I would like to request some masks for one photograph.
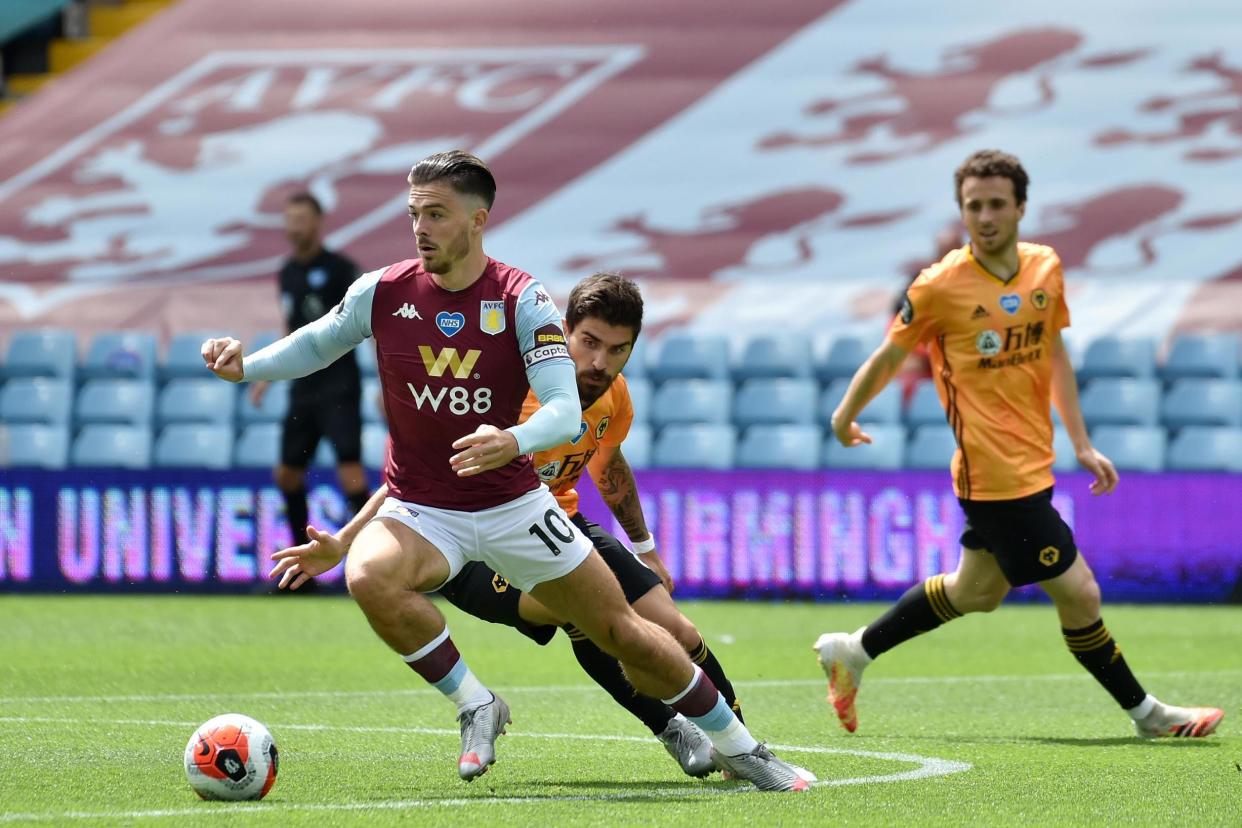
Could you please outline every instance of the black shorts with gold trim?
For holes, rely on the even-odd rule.
[[[521,619],[519,611],[520,591],[500,575],[481,562],[467,562],[456,577],[440,588],[439,594],[460,610],[481,620],[512,627],[541,645],[547,644],[555,635],[556,627],[548,625],[532,625]],[[660,583],[659,577],[618,540],[599,526],[587,520],[579,513],[571,519],[577,528],[586,535],[617,578],[628,603],[632,604]]]
[[[966,524],[960,540],[963,547],[991,552],[1009,584],[1016,587],[1053,579],[1070,568],[1078,554],[1072,531],[1052,505],[1053,488],[1023,498],[997,501],[959,500],[966,517]]]

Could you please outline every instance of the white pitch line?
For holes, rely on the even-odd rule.
[[[169,702],[196,701],[226,698],[290,700],[316,698],[386,697],[439,695],[439,691],[425,687],[378,690],[338,690],[293,692],[283,691],[229,692],[192,694],[72,695],[49,696],[20,696],[0,697],[0,704],[49,704],[87,702],[112,703],[121,702]],[[1085,672],[1058,674],[1034,674],[880,677],[869,679],[868,686],[885,685],[924,685],[968,683],[1049,682],[1087,680],[1091,677]],[[504,694],[588,692],[600,689],[594,684],[579,683],[558,685],[497,686]],[[811,679],[780,679],[742,680],[732,682],[735,687],[745,688],[818,687],[824,684],[824,678]],[[1182,678],[1242,675],[1242,668],[1198,671],[1144,671],[1143,676],[1154,678]]]
[[[95,819],[152,819],[178,817],[199,817],[243,813],[271,813],[275,811],[337,811],[402,810],[419,808],[458,807],[479,804],[533,804],[553,802],[601,802],[660,796],[678,797],[731,794],[753,791],[751,787],[726,788],[698,787],[688,784],[630,792],[589,795],[555,795],[543,797],[488,797],[342,803],[239,803],[203,805],[197,808],[111,812],[0,813],[0,823]],[[885,774],[817,781],[814,786],[837,786],[910,781],[962,772],[972,769],[971,763],[909,754],[814,746],[774,745],[775,750],[797,753],[851,755],[870,759],[910,763],[919,766],[909,770]],[[384,733],[459,736],[458,730],[442,728],[305,724],[280,724],[271,726],[272,730],[332,731],[358,733]],[[0,717],[0,723],[109,724],[195,728],[197,723],[171,720],[40,717]],[[516,731],[510,737],[557,740],[604,741],[650,744],[652,739],[633,736],[526,732]]]

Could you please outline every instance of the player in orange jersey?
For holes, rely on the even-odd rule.
[[[883,343],[857,372],[831,420],[835,436],[847,448],[872,441],[855,420],[868,402],[894,377],[912,347],[928,342],[938,392],[958,445],[952,464],[953,485],[967,519],[957,571],[936,575],[908,590],[888,612],[853,634],[825,633],[813,645],[829,681],[829,700],[847,731],[857,729],[855,701],[863,669],[875,658],[911,638],[970,612],[996,610],[1011,588],[1037,582],[1054,602],[1067,645],[1075,657],[1132,717],[1139,736],[1207,736],[1224,716],[1217,708],[1185,708],[1164,704],[1144,691],[1101,619],[1101,591],[1067,526],[1052,505],[1053,432],[1049,404],[1055,404],[1071,438],[1079,464],[1094,476],[1092,494],[1109,495],[1119,481],[1112,463],[1092,447],[1080,409],[1074,371],[1062,345],[1061,330],[1070,323],[1060,262],[1053,248],[1018,241],[1018,225],[1025,211],[1028,177],[1017,158],[993,149],[973,153],[955,172],[955,194],[970,242],[923,271],[908,289],[897,319]]]
[[[582,280],[569,295],[565,321],[583,413],[578,433],[570,442],[534,454],[534,467],[575,527],[587,537],[616,576],[626,598],[639,615],[668,630],[717,687],[729,708],[741,719],[741,710],[729,678],[693,623],[678,610],[671,597],[673,585],[648,532],[633,473],[620,448],[634,416],[626,379],[620,375],[641,329],[643,304],[636,284],[615,274],[601,273]],[[541,645],[554,638],[558,625],[565,627],[580,665],[614,700],[646,725],[689,776],[702,777],[715,770],[706,736],[690,721],[659,700],[637,694],[623,673],[620,664],[532,597],[481,562],[468,562],[460,573],[439,589],[439,594],[468,615],[514,628]],[[630,540],[634,552],[579,512],[576,485],[586,470]],[[301,585],[299,560],[314,544],[340,545],[334,537],[312,530],[313,543],[278,553],[275,573],[282,574],[281,587]],[[351,538],[382,502],[386,491],[382,486],[366,507],[337,536]],[[526,398],[520,420],[525,422],[540,406],[533,393]],[[555,532],[559,525],[555,520],[531,530]],[[559,338],[559,333],[549,332],[541,335]],[[546,344],[565,345],[564,339]]]

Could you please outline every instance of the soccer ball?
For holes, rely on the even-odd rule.
[[[240,714],[225,714],[213,718],[201,725],[191,737],[185,749],[184,762],[189,784],[203,800],[256,800],[266,796],[274,783],[278,768],[278,752],[271,733],[258,721]]]

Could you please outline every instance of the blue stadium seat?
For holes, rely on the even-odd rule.
[[[1209,379],[1183,379],[1174,383],[1164,397],[1162,408],[1162,421],[1169,428],[1174,429],[1194,425],[1242,426],[1242,382],[1235,380]]]
[[[244,424],[256,422],[281,422],[285,418],[289,403],[289,382],[276,382],[271,384],[258,407],[252,405],[250,397],[252,385],[243,384],[237,398],[237,417],[240,423]]]
[[[201,353],[202,344],[206,339],[222,337],[223,333],[201,331],[181,333],[175,336],[170,340],[163,362],[159,365],[159,375],[164,381],[180,378],[200,379],[213,377],[205,366]]]
[[[699,380],[678,380],[664,383],[656,392],[650,420],[654,425],[661,426],[673,423],[699,422],[704,423],[727,423],[731,415],[732,387],[727,381]]]
[[[161,424],[180,423],[205,423],[232,424],[236,411],[237,386],[212,377],[196,379],[180,378],[169,381],[159,393],[157,403],[157,418]]]
[[[74,333],[66,330],[42,329],[15,332],[10,340],[3,368],[5,377],[51,377],[70,381],[74,378],[76,363],[76,345]]]
[[[900,386],[896,383],[890,383],[873,398],[859,415],[858,423],[875,423],[898,424],[902,423],[902,394]],[[819,410],[821,421],[826,424],[830,423],[832,414],[843,399],[850,383],[850,379],[839,379],[832,382],[825,390],[821,397]]]
[[[154,380],[157,366],[157,348],[155,336],[149,332],[106,332],[97,334],[91,342],[80,368],[82,379],[105,378],[120,378]]]
[[[1240,348],[1238,336],[1231,334],[1183,335],[1175,338],[1166,361],[1162,367],[1161,374],[1167,380],[1176,380],[1186,378],[1206,378],[1233,379],[1238,377]]]
[[[1201,426],[1192,426],[1182,429],[1170,443],[1167,458],[1167,469],[1174,470],[1215,471],[1242,471],[1242,429],[1227,427]]]
[[[779,468],[811,470],[819,467],[819,454],[824,432],[819,426],[807,424],[756,424],[746,429],[738,445],[735,463],[738,468]]]
[[[367,421],[362,428],[362,461],[365,468],[376,471],[382,470],[384,463],[388,438],[388,431],[385,425]]]
[[[1078,464],[1072,441],[1069,436],[1067,431],[1062,427],[1054,425],[1053,445],[1054,455],[1053,470],[1059,472],[1070,472],[1078,469]]]
[[[382,399],[382,386],[378,377],[367,377],[362,380],[362,389],[361,408],[364,423],[381,425],[387,431],[385,414]]]
[[[233,454],[233,433],[230,425],[180,422],[166,426],[157,437],[154,449],[154,465],[158,467],[176,467],[225,469],[230,468]]]
[[[740,382],[756,378],[810,378],[812,374],[813,356],[809,337],[793,333],[777,335],[764,334],[752,337],[746,341],[732,372],[735,380]]]
[[[622,445],[622,454],[633,469],[645,469],[651,466],[652,443],[653,439],[651,426],[646,423],[635,422],[631,427]]]
[[[733,420],[736,425],[743,427],[759,424],[793,423],[810,424],[816,421],[818,388],[815,382],[809,379],[773,378],[769,379],[752,379],[745,382],[734,396]]]
[[[111,379],[96,379],[85,382],[77,394],[75,406],[76,421],[83,424],[96,423],[108,423],[138,425],[148,425],[153,419],[155,397],[153,383],[143,380]]]
[[[378,377],[378,365],[373,338],[368,338],[353,350],[358,363],[361,375],[365,377]]]
[[[628,380],[648,377],[648,360],[650,355],[649,338],[641,335],[634,344],[630,356],[625,365],[622,372]]]
[[[656,382],[687,379],[706,379],[723,380],[728,378],[729,353],[727,341],[723,335],[694,333],[683,331],[674,331],[665,334],[656,345],[654,354],[647,367],[649,376]]]
[[[851,336],[836,338],[825,350],[816,355],[814,369],[816,375],[822,382],[829,383],[838,379],[849,379],[877,347],[879,341]]]
[[[877,424],[864,425],[863,430],[874,439],[872,443],[849,448],[842,446],[833,434],[828,434],[823,445],[823,465],[828,468],[843,469],[877,469],[890,470],[903,468],[907,435],[906,427],[899,424]]]
[[[68,427],[64,425],[28,424],[0,424],[0,467],[36,467],[48,469],[61,469],[65,467],[68,459],[69,437]]]
[[[152,444],[150,428],[146,426],[103,424],[91,424],[82,428],[72,445],[71,454],[72,465],[82,467],[110,467],[140,469],[150,467]]]
[[[320,440],[313,458],[310,465],[322,468],[333,468],[337,465],[335,449],[330,440],[325,437]]]
[[[921,425],[915,429],[907,447],[905,462],[906,467],[914,469],[948,469],[952,458],[957,447],[953,432],[946,423]]]
[[[650,381],[642,377],[630,378],[627,374],[626,381],[634,412],[634,423],[646,423],[651,419],[654,391]]]
[[[946,412],[940,401],[934,380],[921,380],[917,385],[906,410],[905,419],[906,424],[913,428],[923,425],[935,424],[940,425],[946,424]]]
[[[687,423],[667,426],[660,431],[653,447],[653,459],[655,467],[674,468],[728,469],[733,467],[735,453],[736,429],[732,426],[719,423]]]
[[[0,391],[0,420],[11,423],[29,423],[62,424],[69,422],[72,409],[72,386],[68,380],[38,377],[13,379],[6,383]]]
[[[235,443],[233,460],[235,467],[248,468],[273,468],[279,461],[282,426],[275,422],[253,422],[243,428]]]
[[[1080,404],[1083,416],[1089,428],[1099,425],[1153,425],[1158,422],[1161,396],[1159,382],[1152,379],[1137,379],[1107,377],[1093,380],[1081,393]]]
[[[1091,429],[1091,438],[1093,446],[1112,461],[1118,469],[1157,472],[1164,469],[1167,443],[1166,431],[1159,426],[1105,425]]]
[[[1091,341],[1076,372],[1079,381],[1084,383],[1090,380],[1103,377],[1123,377],[1146,379],[1155,376],[1155,341],[1150,338],[1122,338],[1106,336]]]

